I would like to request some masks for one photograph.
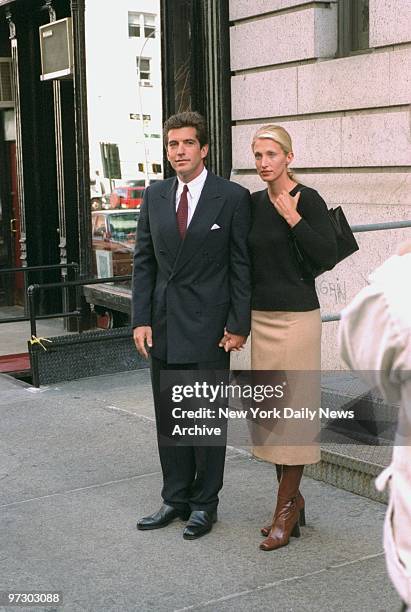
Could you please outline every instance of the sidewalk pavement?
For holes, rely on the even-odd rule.
[[[208,610],[212,611],[337,612],[399,612],[400,602],[386,574],[381,537],[386,506],[305,477],[301,488],[306,498],[307,527],[302,528],[302,536],[276,552],[259,551],[259,529],[272,514],[275,486],[274,466],[254,460],[241,449],[229,448],[219,511],[219,519],[211,533],[196,541],[182,540],[183,522],[176,521],[164,529],[146,532],[136,531],[136,518],[156,510],[160,504],[161,474],[157,451],[148,369],[58,384],[38,390],[0,374],[0,534],[0,591],[63,591],[64,603],[60,608],[33,607],[20,609],[107,612]]]
[[[30,321],[21,321],[12,323],[2,323],[0,327],[1,336],[0,351],[0,356],[21,353],[28,353],[27,343],[31,336],[30,331]],[[70,333],[64,329],[63,319],[47,319],[37,321],[37,337],[47,337],[59,335],[65,335]],[[24,316],[24,308],[17,306],[8,307],[4,306],[0,308],[0,320],[13,317]]]

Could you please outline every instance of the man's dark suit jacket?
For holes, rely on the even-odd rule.
[[[139,219],[133,269],[133,287],[132,326],[151,326],[153,333],[152,355],[171,364],[195,363],[219,360],[223,350],[217,346],[226,329],[233,334],[248,335],[250,328],[250,269],[247,241],[250,225],[250,193],[242,187],[208,172],[202,192],[184,240],[180,239],[176,218],[176,198],[177,178],[172,178],[156,183],[146,189]]]

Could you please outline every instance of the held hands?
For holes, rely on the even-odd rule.
[[[146,346],[150,349],[152,348],[152,328],[149,326],[138,326],[133,331],[133,336],[136,347],[140,355],[146,359],[148,359],[149,355]],[[242,350],[248,337],[239,335],[233,334],[225,330],[223,338],[219,341],[219,347],[223,348],[227,352]]]
[[[292,196],[284,189],[273,203],[273,205],[281,216],[286,220],[288,224],[292,227],[298,223],[301,218],[300,214],[297,211],[297,205],[300,198],[300,191],[294,196]]]
[[[147,343],[148,348],[152,349],[152,328],[149,326],[139,326],[133,329],[133,336],[136,347],[140,355],[146,359],[149,357],[146,347]]]
[[[248,337],[239,335],[233,334],[225,330],[223,338],[219,341],[219,347],[224,348],[225,352],[238,351],[243,350]]]

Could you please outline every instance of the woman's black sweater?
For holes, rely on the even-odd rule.
[[[249,244],[251,252],[253,293],[252,294],[252,306],[253,310],[274,311],[307,311],[317,309],[319,305],[314,280],[303,280],[291,243],[291,233],[294,235],[300,248],[316,263],[330,269],[336,264],[337,247],[334,233],[325,203],[316,190],[299,184],[289,193],[293,196],[301,190],[297,210],[302,218],[292,229],[277,211],[269,198],[267,189],[252,194],[252,225],[249,237]]]

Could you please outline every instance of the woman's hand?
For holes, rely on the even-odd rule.
[[[295,196],[291,196],[285,189],[279,195],[276,200],[273,204],[276,209],[281,216],[286,220],[288,224],[292,227],[298,223],[301,219],[301,215],[297,211],[297,205],[300,198],[300,191]]]

